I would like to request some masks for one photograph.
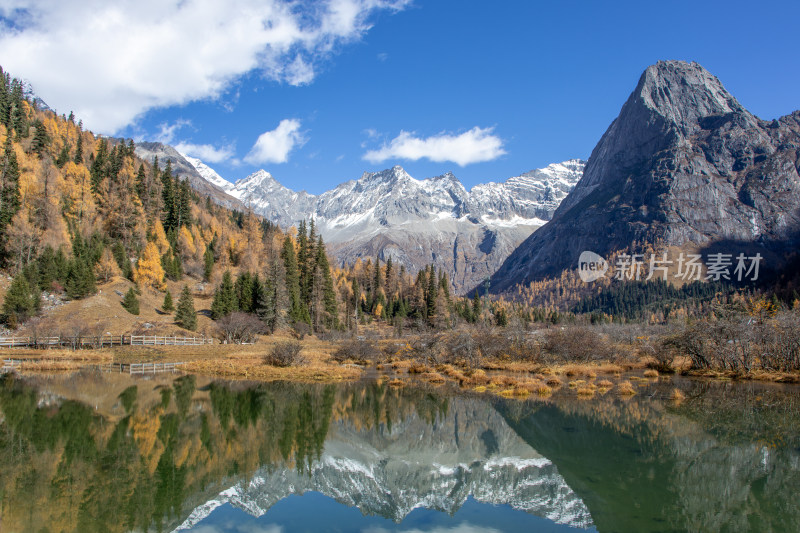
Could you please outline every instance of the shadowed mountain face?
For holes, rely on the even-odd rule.
[[[576,268],[581,251],[590,250],[605,256],[615,251],[645,245],[705,248],[721,242],[737,243],[728,253],[743,251],[742,244],[775,254],[774,258],[797,245],[800,228],[800,111],[771,122],[761,120],[743,108],[715,77],[697,64],[665,60],[647,69],[619,114],[594,149],[580,181],[557,210],[552,220],[521,244],[492,278],[492,289],[500,293],[516,285],[560,274],[563,270]]]
[[[597,531],[627,532],[720,531],[794,531],[800,517],[800,508],[792,503],[800,477],[800,441],[797,387],[784,388],[755,383],[715,383],[678,379],[649,385],[647,392],[627,400],[609,397],[587,402],[565,402],[558,399],[549,405],[534,407],[501,402],[496,406],[519,436],[553,461],[562,476],[590,510]],[[662,401],[677,384],[688,398],[682,403]]]

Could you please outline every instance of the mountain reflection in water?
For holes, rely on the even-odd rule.
[[[111,531],[170,531],[328,530],[511,531],[527,529],[596,528],[601,531],[739,530],[784,531],[800,521],[793,497],[800,482],[797,389],[743,384],[711,385],[677,379],[668,385],[651,384],[649,393],[626,400],[611,395],[582,402],[562,393],[545,400],[509,401],[440,389],[408,387],[398,390],[375,383],[331,385],[225,382],[192,376],[145,379],[86,372],[77,375],[27,378],[0,377],[0,532]],[[665,400],[675,383],[688,394],[681,405]]]

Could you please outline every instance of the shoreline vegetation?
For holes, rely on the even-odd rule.
[[[781,383],[800,383],[800,312],[772,310],[759,315],[718,312],[714,318],[700,320],[681,327],[634,324],[567,324],[536,328],[465,325],[441,332],[423,331],[397,337],[395,328],[372,326],[361,336],[334,338],[330,336],[299,335],[289,329],[259,338],[255,344],[220,344],[201,346],[126,346],[75,351],[60,349],[41,350],[16,348],[0,351],[1,357],[23,360],[17,372],[69,372],[110,363],[152,362],[184,362],[184,371],[203,376],[258,381],[339,382],[373,378],[392,387],[402,387],[412,381],[433,384],[454,384],[465,390],[513,398],[548,397],[556,390],[570,391],[580,398],[588,399],[609,394],[625,398],[651,383],[666,380],[673,374],[716,380],[751,380]],[[679,389],[671,400],[682,401]]]

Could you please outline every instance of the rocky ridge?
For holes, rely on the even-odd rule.
[[[604,256],[635,246],[673,247],[764,254],[773,267],[780,263],[782,254],[800,243],[800,111],[773,121],[763,121],[746,110],[713,75],[696,63],[662,61],[647,68],[636,87],[591,154],[581,179],[555,212],[553,219],[523,242],[491,279],[492,291],[500,292],[577,267],[579,254],[586,249]]]

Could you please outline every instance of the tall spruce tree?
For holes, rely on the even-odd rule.
[[[134,315],[139,315],[140,311],[139,301],[136,295],[135,291],[132,286],[127,292],[122,302],[122,307],[130,313]]]
[[[216,288],[211,307],[211,313],[212,319],[217,320],[226,316],[238,310],[238,299],[230,271],[226,271],[223,275],[220,285]]]
[[[81,165],[83,164],[83,146],[82,133],[79,131],[76,147],[75,153],[72,161],[76,164]]]
[[[20,208],[20,194],[19,187],[20,171],[15,151],[11,143],[10,136],[7,136],[2,160],[0,163],[0,259],[4,261],[7,257],[7,231],[14,216]]]
[[[25,272],[24,271],[17,274],[14,278],[5,296],[3,304],[3,312],[6,324],[13,328],[37,313],[40,307],[40,293],[37,286],[31,284]]]
[[[338,307],[333,280],[323,241],[320,235],[316,246],[317,252],[317,260],[316,258],[317,269],[321,270],[323,289],[322,289],[325,326],[329,329],[334,329],[339,327]]]
[[[174,309],[174,305],[172,296],[170,291],[167,289],[162,305],[162,310],[166,312],[172,312]]]
[[[300,321],[303,314],[301,310],[300,291],[300,284],[297,257],[291,237],[287,235],[284,240],[281,256],[284,262],[286,285],[289,301],[289,315],[292,322],[296,322]]]
[[[175,320],[176,324],[185,329],[193,331],[197,328],[197,315],[194,306],[192,294],[187,285],[184,285],[175,312]]]

